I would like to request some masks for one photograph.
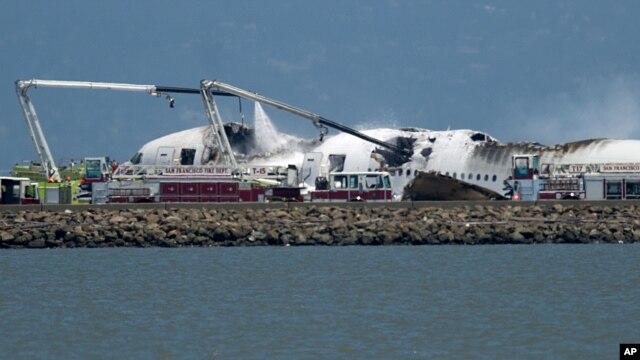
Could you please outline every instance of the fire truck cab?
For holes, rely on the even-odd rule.
[[[392,190],[389,173],[385,172],[336,172],[329,174],[329,179],[318,177],[316,181],[316,189],[310,192],[311,197],[311,201],[318,202],[368,201],[389,201],[393,200]]]
[[[550,176],[548,170],[540,174],[539,155],[533,154],[524,154],[512,156],[512,171],[511,178],[506,181],[512,192],[512,199],[518,201],[526,201],[549,200],[585,199],[586,195],[583,177],[574,175],[564,176]]]
[[[29,178],[15,177],[0,177],[0,204],[40,204],[38,189],[38,184],[33,182]]]

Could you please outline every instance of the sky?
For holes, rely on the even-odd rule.
[[[206,0],[164,1],[17,1],[3,0],[0,17],[0,172],[5,174],[14,164],[37,159],[15,92],[15,81],[30,79],[65,80],[198,87],[201,79],[219,80],[310,111],[337,122],[363,129],[378,127],[416,127],[434,130],[471,129],[487,132],[501,141],[534,141],[550,144],[600,137],[640,139],[640,1],[573,1],[551,0],[527,1],[332,0],[220,1]],[[55,161],[63,163],[87,156],[108,156],[121,162],[129,159],[145,142],[172,132],[207,124],[201,98],[191,95],[176,96],[176,108],[170,108],[166,100],[144,94],[90,90],[39,88],[29,90]],[[317,131],[309,122],[274,109],[265,108],[278,130],[298,136],[317,137]],[[242,114],[237,100],[218,99],[218,105],[225,121],[253,121],[253,103],[242,101]]]

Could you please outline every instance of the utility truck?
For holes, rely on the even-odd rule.
[[[505,182],[513,200],[520,201],[555,200],[617,200],[640,199],[640,163],[589,163],[581,164],[551,163],[540,163],[540,155],[536,154],[513,155],[511,177]]]

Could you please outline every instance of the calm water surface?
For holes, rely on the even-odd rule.
[[[618,358],[618,343],[640,342],[640,245],[535,245],[531,246],[318,247],[202,248],[176,249],[77,249],[0,251],[0,358],[54,358],[69,359],[160,358],[260,359],[273,358],[421,359],[426,358]]]

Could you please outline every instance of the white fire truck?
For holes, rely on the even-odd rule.
[[[317,178],[316,183],[316,189],[310,192],[310,200],[316,202],[368,201],[376,202],[393,200],[393,196],[389,173],[385,172],[341,172],[337,173],[331,173],[328,180],[324,177]]]
[[[615,200],[640,199],[640,163],[601,163],[579,164],[540,164],[539,155],[535,154],[525,154],[512,156],[512,172],[510,178],[506,182],[508,188],[512,194],[512,199],[518,201],[555,200]]]

